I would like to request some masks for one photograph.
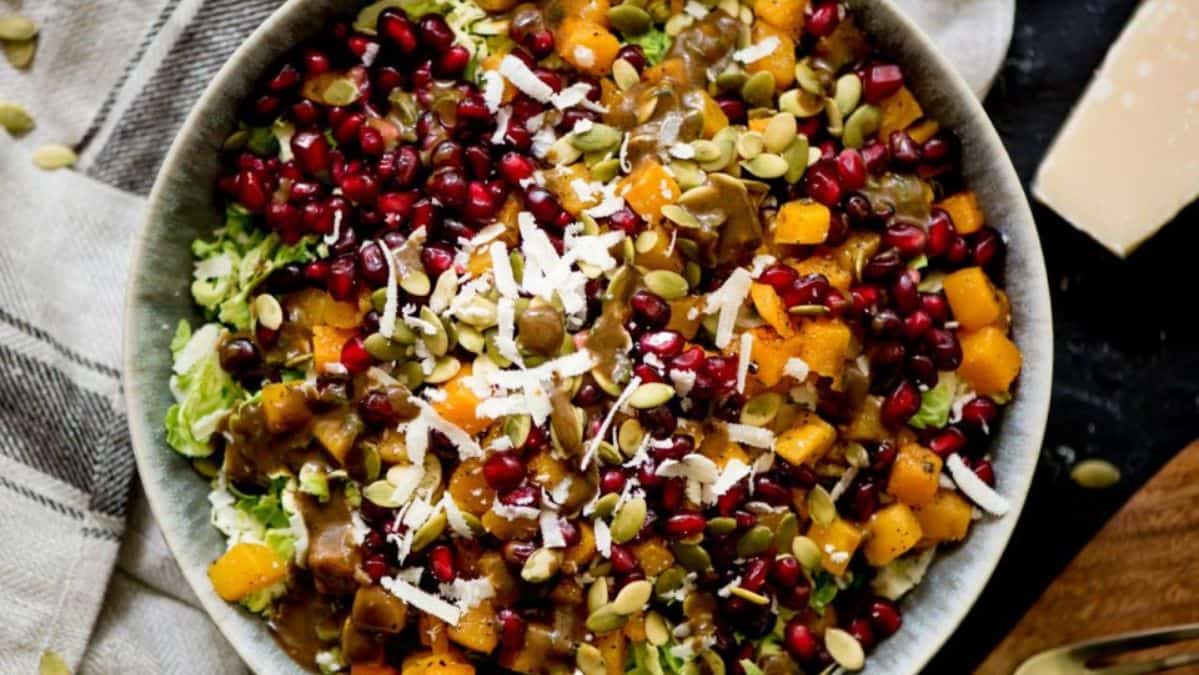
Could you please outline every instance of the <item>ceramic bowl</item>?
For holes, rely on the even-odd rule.
[[[206,568],[223,550],[222,538],[208,523],[207,484],[165,442],[162,421],[172,399],[167,385],[171,367],[168,345],[178,319],[201,320],[188,294],[192,267],[188,246],[193,238],[207,235],[222,222],[213,197],[220,144],[235,125],[235,110],[267,66],[336,13],[349,12],[359,4],[354,0],[291,0],[270,16],[232,56],[200,98],[175,140],[154,185],[134,259],[127,294],[124,343],[125,393],[138,468],[151,506],[183,572],[210,615],[248,665],[258,673],[302,672],[274,642],[264,623],[217,598],[206,576]],[[1014,314],[1015,338],[1025,358],[1016,396],[995,439],[994,454],[999,491],[1012,503],[1012,512],[1002,519],[983,518],[964,545],[948,551],[935,562],[925,582],[905,600],[904,630],[873,653],[866,672],[894,675],[917,672],[950,636],[986,584],[1009,539],[1029,487],[1043,435],[1050,394],[1052,341],[1047,279],[1037,234],[1023,190],[997,135],[971,91],[923,34],[887,0],[850,0],[872,37],[904,66],[908,81],[929,113],[962,136],[966,175],[990,221],[1004,233],[1009,245],[1006,278]]]

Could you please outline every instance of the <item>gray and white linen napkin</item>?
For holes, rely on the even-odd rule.
[[[42,659],[58,657],[75,673],[238,673],[245,669],[200,608],[170,555],[140,495],[121,401],[120,346],[124,285],[134,241],[155,172],[191,105],[238,44],[281,2],[269,0],[0,0],[0,16],[19,12],[40,26],[38,51],[31,69],[19,73],[0,59],[0,100],[19,102],[33,113],[38,127],[15,141],[0,131],[0,599],[4,604],[0,633],[0,673],[34,673]],[[32,150],[47,142],[74,146],[81,157],[74,171],[41,172],[29,160]],[[915,6],[988,4],[993,0],[902,0]],[[974,85],[983,91],[993,72]],[[949,26],[934,19],[933,29]],[[967,63],[966,73],[981,70]]]

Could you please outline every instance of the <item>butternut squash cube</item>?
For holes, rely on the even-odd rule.
[[[680,248],[676,246],[671,246],[672,235],[662,223],[654,222],[645,229],[635,240],[635,264],[653,270],[667,270],[681,273],[684,269],[684,261]]]
[[[801,36],[804,23],[805,0],[756,0],[753,5],[754,12],[757,18],[796,40]]]
[[[797,422],[797,426],[788,430],[777,438],[775,447],[777,454],[792,465],[813,464],[826,454],[836,441],[836,431],[834,427],[815,414],[810,412],[804,414]]]
[[[454,652],[439,653],[423,652],[410,655],[405,658],[402,664],[402,675],[475,675],[475,668],[462,656]]]
[[[577,524],[580,537],[579,542],[564,549],[564,556],[562,568],[565,573],[572,574],[581,570],[593,560],[597,551],[594,531],[591,525],[581,519]]]
[[[351,665],[350,671],[350,675],[400,675],[400,671],[391,666],[383,664],[356,663]]]
[[[939,490],[931,502],[914,510],[916,517],[920,524],[924,541],[933,544],[949,541],[959,541],[965,538],[972,522],[972,505],[955,491],[949,490]]]
[[[363,424],[361,420],[356,414],[343,410],[335,410],[315,418],[312,427],[312,432],[318,441],[340,464],[344,465],[347,457],[358,435],[363,429]]]
[[[495,619],[495,610],[490,600],[484,600],[462,614],[457,624],[449,626],[448,635],[450,640],[463,647],[484,654],[489,654],[498,646],[499,637]]]
[[[757,44],[771,37],[778,37],[779,43],[770,54],[747,65],[747,71],[752,74],[759,72],[769,72],[774,76],[776,91],[784,91],[792,86],[795,80],[796,54],[795,40],[786,32],[764,22],[757,22],[754,27],[753,34],[753,42]]]
[[[968,382],[977,393],[985,395],[1004,393],[1008,391],[1012,382],[1020,371],[1022,358],[1019,348],[997,326],[987,326],[977,331],[965,333],[960,338],[963,355],[962,362],[957,373]]]
[[[608,25],[607,14],[610,8],[610,0],[561,0],[562,15],[566,17],[575,17],[579,19],[601,25]]]
[[[660,539],[655,537],[635,546],[633,552],[645,574],[650,577],[655,577],[674,564],[675,557],[668,547]]]
[[[704,118],[703,137],[709,139],[722,129],[729,125],[729,119],[722,109],[712,96],[707,93],[707,91],[700,89],[699,94],[703,100],[703,105],[702,110]]]
[[[483,526],[486,531],[502,541],[517,539],[530,539],[540,532],[539,521],[535,518],[523,518],[509,519],[496,513],[492,510],[488,510],[482,515],[481,520]]]
[[[966,331],[973,331],[996,323],[1001,319],[1003,309],[997,291],[981,267],[969,267],[951,273],[944,280],[944,289],[954,317]]]
[[[622,631],[611,631],[595,636],[595,643],[602,655],[607,668],[607,675],[625,675],[624,665],[626,660],[627,639]]]
[[[476,458],[470,458],[463,461],[456,467],[451,475],[448,488],[451,496],[459,508],[476,516],[480,516],[490,508],[495,499],[496,491],[488,485],[483,476],[482,468],[483,460]]]
[[[634,169],[621,183],[618,194],[622,194],[629,206],[646,220],[656,221],[660,218],[662,206],[676,202],[681,194],[681,190],[672,176],[657,161],[647,160],[638,164]]]
[[[558,53],[560,57],[581,71],[598,77],[607,75],[621,45],[618,39],[603,25],[574,16],[568,16],[560,26],[558,34]]]
[[[239,601],[252,593],[269,587],[286,577],[288,570],[287,563],[276,554],[274,550],[263,544],[251,542],[242,542],[233,546],[208,567],[208,575],[217,594],[226,601],[231,602]]]
[[[773,387],[783,379],[787,360],[800,355],[802,337],[798,335],[787,338],[780,337],[772,328],[760,326],[751,329],[754,337],[751,349],[751,359],[759,366],[755,377],[767,388]]]
[[[767,284],[754,282],[751,287],[750,296],[759,315],[784,338],[793,337],[796,333],[791,317],[788,313],[782,300],[774,288]]]
[[[879,131],[879,138],[885,142],[889,139],[892,133],[896,131],[903,131],[923,116],[923,111],[920,105],[907,87],[901,87],[896,93],[881,102],[882,119]]]
[[[963,235],[972,234],[982,228],[985,223],[985,218],[977,202],[975,194],[971,191],[963,191],[945,198],[935,205],[946,211],[950,216],[958,233]]]
[[[851,332],[848,326],[839,319],[827,318],[812,318],[802,322],[799,330],[800,350],[799,357],[805,361],[811,369],[820,375],[838,380],[843,372],[851,338]]]
[[[285,433],[301,427],[310,419],[312,414],[307,405],[307,400],[303,392],[297,388],[285,383],[272,383],[263,387],[261,393],[262,409],[268,431],[276,434]]]
[[[908,135],[915,141],[920,144],[927,142],[939,132],[940,126],[937,121],[931,119],[927,119],[912,126],[907,129]]]
[[[441,400],[433,403],[432,407],[442,418],[464,430],[468,434],[475,435],[487,429],[491,424],[491,420],[477,415],[477,409],[481,401],[466,383],[473,369],[469,363],[464,363],[458,373],[442,387],[446,396]]]
[[[879,567],[889,563],[913,548],[922,538],[922,528],[911,508],[899,501],[883,508],[874,514],[866,527],[868,535],[864,547],[864,553],[867,560],[871,565]]]
[[[355,330],[343,329],[328,325],[317,325],[312,328],[312,337],[314,365],[318,373],[322,372],[327,365],[340,363],[341,353],[343,347],[348,340],[356,334]]]
[[[902,445],[891,469],[886,492],[902,503],[915,507],[927,505],[933,501],[937,491],[943,463],[941,458],[930,450],[914,443]]]
[[[699,307],[702,303],[702,297],[690,295],[684,298],[668,301],[671,309],[671,314],[666,329],[678,332],[687,340],[692,340],[698,332],[703,314],[699,311]],[[694,316],[691,316],[693,307],[696,311]]]
[[[847,294],[853,282],[853,276],[849,269],[842,266],[828,254],[812,256],[791,265],[800,275],[815,274],[820,274],[825,276],[833,287]]]
[[[780,208],[775,222],[774,239],[776,243],[814,245],[823,243],[826,239],[830,228],[831,212],[825,205],[815,202],[796,200],[785,204]]]
[[[838,517],[825,528],[813,522],[805,535],[816,543],[822,554],[822,568],[836,577],[844,574],[853,555],[861,543],[863,536],[862,531],[856,526]]]

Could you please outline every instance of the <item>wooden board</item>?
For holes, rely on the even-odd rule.
[[[975,675],[1010,675],[1023,660],[1043,650],[1081,640],[1098,638],[1126,632],[1199,621],[1199,440],[1178,454],[1115,515],[1057,578],[977,671]]]

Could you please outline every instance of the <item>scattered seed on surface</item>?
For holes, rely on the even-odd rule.
[[[1070,476],[1075,483],[1082,487],[1090,489],[1102,489],[1116,484],[1121,478],[1121,471],[1109,461],[1102,459],[1086,459],[1075,464],[1071,469]]]
[[[40,147],[34,151],[32,158],[34,165],[41,169],[50,171],[69,167],[74,165],[77,160],[77,155],[70,147],[60,144],[48,144]]]

